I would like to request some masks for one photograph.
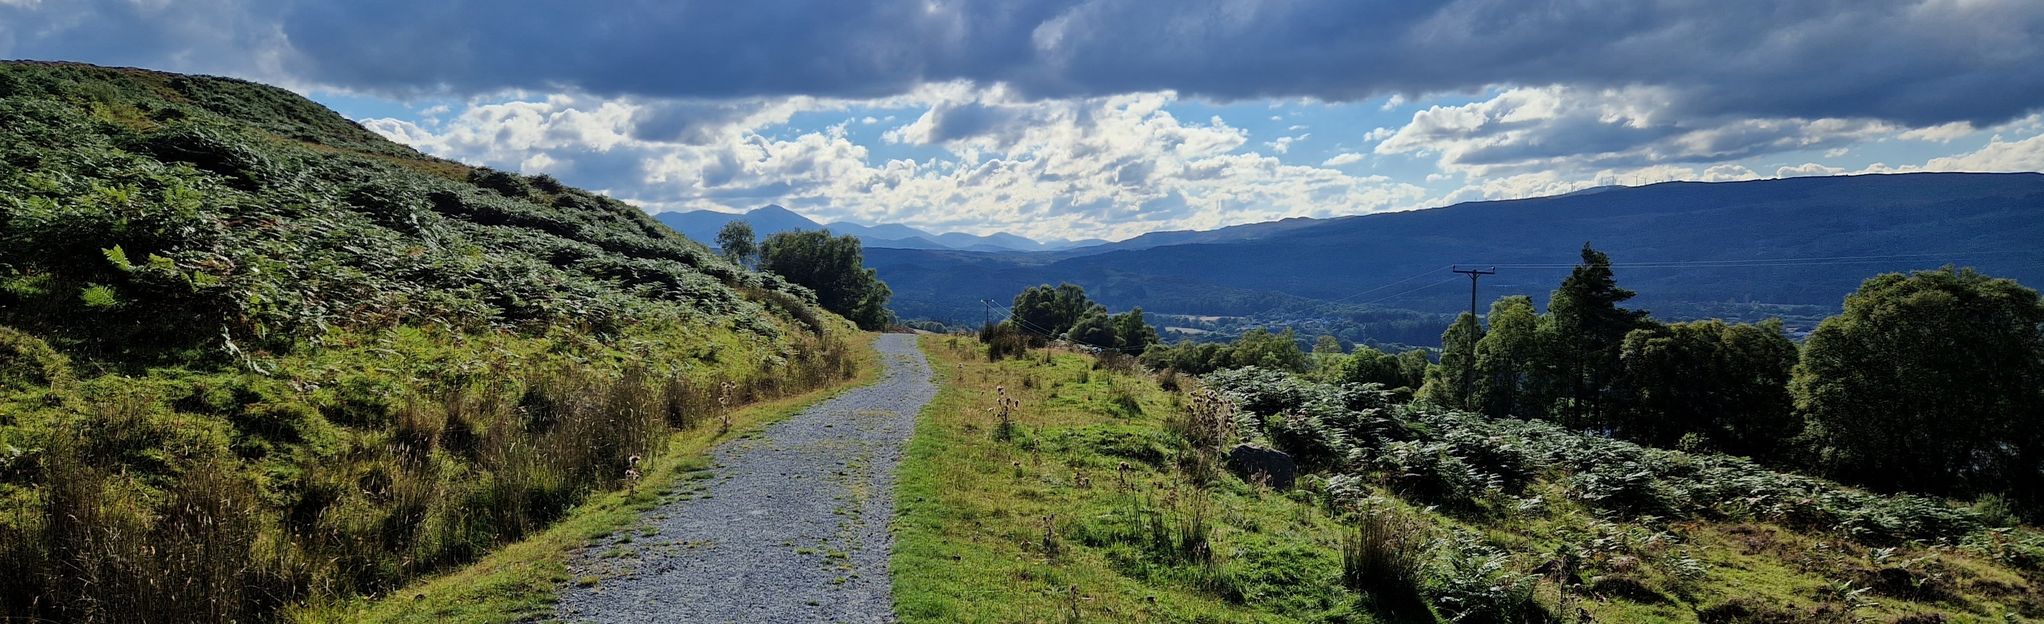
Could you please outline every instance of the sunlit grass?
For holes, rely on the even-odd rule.
[[[408,585],[385,596],[305,606],[289,614],[292,621],[311,623],[371,622],[513,622],[549,617],[563,585],[598,585],[602,579],[571,579],[567,565],[572,553],[593,539],[628,530],[640,522],[643,513],[657,506],[662,494],[710,468],[707,452],[720,442],[747,436],[838,393],[875,381],[883,368],[868,336],[854,341],[859,368],[855,378],[820,389],[743,408],[732,413],[730,431],[721,433],[718,426],[702,426],[672,434],[665,450],[644,464],[635,494],[617,490],[595,494],[555,524],[525,540],[503,547],[469,566]]]

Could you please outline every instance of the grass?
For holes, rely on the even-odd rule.
[[[1163,390],[1145,374],[1092,370],[1092,357],[1062,353],[989,363],[977,340],[926,336],[922,343],[944,387],[921,415],[898,478],[893,587],[896,609],[903,622],[1243,622],[1370,621],[1365,598],[1341,588],[1341,523],[1315,505],[1227,477],[1205,490],[1189,484],[1178,468],[1179,442],[1165,431],[1165,417],[1183,409],[1181,396]],[[1019,400],[1012,440],[998,440],[996,403],[1003,392]]]
[[[1336,480],[1309,474],[1290,492],[1247,485],[1190,450],[1185,438],[1208,436],[1175,414],[1204,413],[1194,380],[1175,379],[1186,394],[1166,390],[1145,374],[1100,370],[1084,355],[1030,351],[1021,358],[987,362],[985,346],[969,338],[925,337],[921,345],[934,361],[943,389],[921,416],[898,482],[893,583],[897,611],[903,622],[1278,622],[1460,621],[1739,622],[2000,622],[2044,619],[2044,579],[2026,545],[1997,550],[1971,541],[1864,544],[1842,533],[1739,517],[1657,517],[1617,513],[1573,494],[1569,470],[1534,470],[1514,495],[1486,497],[1477,504],[1430,504],[1440,497],[1395,473]],[[1013,398],[1011,436],[999,436],[1002,399]],[[1205,488],[1192,485],[1188,471],[1217,474]]]
[[[633,530],[645,513],[661,504],[661,493],[689,482],[710,478],[708,451],[720,442],[749,435],[835,394],[876,380],[883,366],[868,340],[856,342],[857,376],[839,384],[739,409],[731,415],[731,430],[720,434],[717,427],[704,426],[674,433],[667,441],[667,449],[647,462],[635,494],[619,490],[595,494],[555,524],[525,540],[504,547],[463,568],[422,580],[380,597],[305,606],[289,614],[289,620],[304,623],[514,622],[550,617],[558,589],[569,583],[584,587],[600,585],[602,579],[591,575],[572,579],[566,565],[574,552],[593,540]]]

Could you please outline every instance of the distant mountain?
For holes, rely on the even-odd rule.
[[[1277,306],[1333,302],[1447,314],[1468,308],[1468,280],[1447,271],[1452,263],[1496,265],[1499,273],[1480,282],[1482,306],[1504,294],[1527,294],[1542,306],[1587,241],[1612,255],[1620,285],[1640,292],[1633,304],[1665,318],[1818,315],[1838,309],[1843,296],[1872,274],[1957,264],[2044,287],[2044,174],[1920,174],[1799,178],[1725,183],[1670,183],[1524,200],[1475,202],[1432,209],[1317,220],[1297,219],[1199,232],[1165,232],[1095,247],[1048,254],[974,253],[945,250],[877,250],[866,257],[895,291],[894,308],[903,317],[977,323],[986,298],[1003,307],[1022,287],[1072,281],[1115,309],[1140,305],[1152,313],[1235,315],[1267,312]]]
[[[739,219],[748,222],[760,238],[783,231],[827,229],[835,233],[857,236],[866,247],[907,249],[960,250],[995,252],[1028,252],[1064,250],[1080,246],[1104,243],[1098,240],[1040,242],[1013,234],[999,233],[983,236],[960,233],[933,234],[913,227],[897,224],[864,225],[847,222],[819,223],[778,205],[769,205],[741,214],[705,210],[661,213],[654,217],[689,238],[714,247],[717,232],[729,222]]]
[[[1268,237],[1285,232],[1319,225],[1325,220],[1303,217],[1295,217],[1276,221],[1247,224],[1202,231],[1182,230],[1152,232],[1122,241],[1100,243],[1080,249],[1074,249],[1072,253],[1104,253],[1109,251],[1146,249],[1174,245],[1241,241]]]

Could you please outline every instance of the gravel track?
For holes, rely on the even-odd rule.
[[[929,365],[910,334],[884,334],[875,342],[886,368],[880,381],[846,392],[770,426],[757,435],[726,442],[711,452],[715,468],[679,478],[675,490],[643,518],[643,526],[598,541],[574,556],[569,568],[576,581],[565,589],[556,616],[571,622],[797,623],[804,622],[882,623],[894,621],[888,570],[894,473],[919,411],[936,393]]]

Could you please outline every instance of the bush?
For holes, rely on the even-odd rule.
[[[1357,519],[1354,530],[1344,537],[1342,544],[1342,583],[1351,590],[1372,595],[1383,606],[1391,608],[1412,603],[1421,596],[1430,530],[1423,522],[1388,507],[1364,511]]]
[[[1027,356],[1029,347],[1029,337],[1018,328],[1006,323],[985,325],[980,332],[980,340],[985,345],[988,361],[998,361],[1004,359],[1020,359]]]

